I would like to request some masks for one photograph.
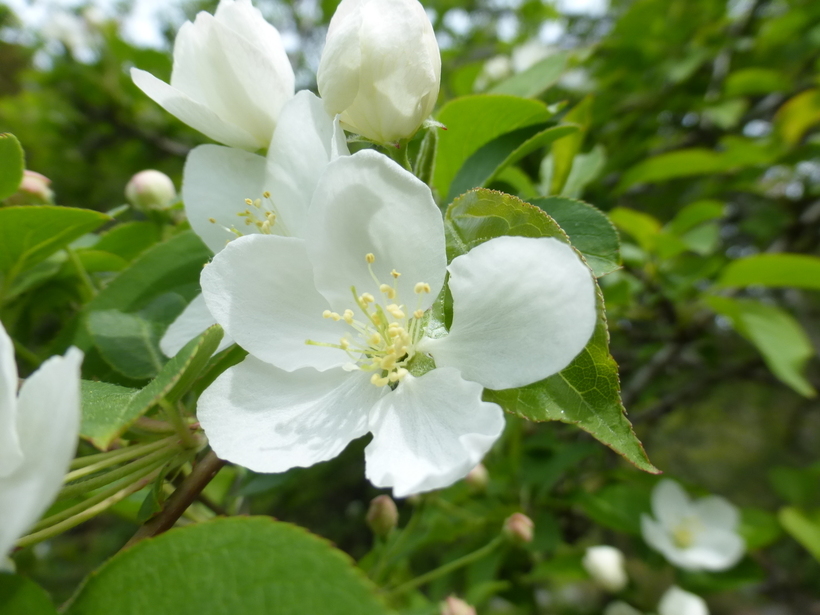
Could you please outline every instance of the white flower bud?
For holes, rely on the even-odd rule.
[[[441,606],[441,615],[476,615],[476,611],[475,608],[466,602],[454,596],[449,596]]]
[[[588,548],[582,562],[583,566],[598,585],[609,592],[616,593],[622,590],[629,581],[624,566],[624,557],[622,552],[614,547],[606,545],[600,545]]]
[[[440,53],[432,26],[421,4],[416,0],[342,0],[330,22],[325,46],[317,73],[318,89],[330,115],[340,114],[342,127],[381,144],[390,144],[412,136],[433,110],[439,92],[441,65]]]
[[[387,495],[380,495],[373,499],[370,504],[366,517],[368,525],[376,536],[386,537],[391,531],[397,527],[398,521],[398,511],[395,503],[391,497]]]
[[[709,615],[709,611],[705,601],[700,596],[686,591],[676,586],[671,586],[662,597],[659,603],[658,608],[659,615]]]
[[[534,524],[531,519],[522,513],[514,513],[504,521],[503,532],[513,543],[524,544],[532,542],[534,535]]]
[[[25,170],[23,178],[17,192],[5,201],[11,205],[26,205],[31,204],[36,205],[49,204],[53,203],[53,192],[50,187],[51,180],[43,175],[33,171]]]
[[[469,487],[475,491],[482,491],[486,489],[489,481],[489,474],[486,468],[483,464],[480,463],[472,469],[467,475],[464,480],[469,486]]]
[[[162,172],[154,170],[144,170],[134,175],[125,187],[125,197],[133,207],[141,211],[153,209],[163,210],[170,206],[176,198],[176,191],[172,180]]]

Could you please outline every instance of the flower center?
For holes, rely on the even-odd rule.
[[[328,310],[323,311],[322,317],[347,325],[348,330],[340,339],[338,344],[325,343],[307,340],[307,344],[341,349],[347,352],[358,369],[372,372],[371,383],[378,387],[397,384],[408,372],[406,366],[415,354],[416,345],[423,336],[423,322],[422,295],[431,292],[429,284],[422,282],[415,284],[414,291],[417,296],[417,307],[411,314],[405,304],[400,303],[396,283],[401,274],[393,268],[392,273],[392,284],[382,283],[373,272],[372,265],[375,261],[375,256],[369,252],[365,257],[371,276],[379,289],[379,299],[367,292],[359,294],[354,285],[351,289],[355,309],[347,309],[341,314]]]
[[[275,207],[269,191],[262,192],[262,198],[253,199],[247,198],[243,201],[247,207],[242,211],[238,212],[236,215],[244,220],[244,226],[255,226],[261,234],[271,234],[271,230],[276,222],[277,218],[275,211]],[[233,225],[229,227],[222,227],[226,230],[239,237],[245,234]],[[209,222],[213,224],[218,224],[216,219],[209,217]],[[280,226],[279,230],[285,234],[284,230],[280,221]]]
[[[679,548],[684,549],[691,547],[694,543],[697,535],[702,530],[702,526],[698,518],[692,517],[686,517],[671,530],[673,543]]]

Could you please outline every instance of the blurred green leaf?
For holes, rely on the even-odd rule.
[[[820,492],[817,487],[820,482],[820,463],[804,468],[796,468],[784,466],[779,466],[771,469],[768,473],[769,482],[780,497],[790,505],[802,508],[820,504]]]
[[[57,615],[57,611],[45,590],[32,581],[22,576],[0,573],[0,615]]]
[[[791,315],[777,307],[746,299],[734,299],[716,296],[708,296],[703,299],[715,312],[726,317],[737,332],[752,343],[762,355],[768,367],[776,377],[802,395],[808,397],[817,395],[814,389],[802,374],[807,360],[815,354],[810,341],[802,327]]]
[[[622,532],[635,535],[641,535],[640,519],[641,515],[650,513],[650,490],[626,484],[614,484],[605,487],[594,493],[580,493],[577,497],[576,501],[586,515],[596,522],[606,527]]]
[[[24,172],[25,164],[24,152],[18,140],[14,135],[7,133],[0,133],[0,202],[16,193],[22,181]]]
[[[568,52],[561,51],[547,57],[525,70],[506,79],[489,90],[489,94],[502,94],[525,98],[535,98],[541,94],[557,82],[565,70],[569,54]]]
[[[793,97],[781,106],[775,118],[776,127],[783,140],[790,146],[796,145],[808,130],[820,122],[820,89],[814,88],[803,92]]]
[[[66,615],[146,615],[150,613],[165,613],[179,615],[222,615],[232,613],[247,615],[351,615],[387,614],[387,609],[375,598],[375,586],[356,568],[352,560],[325,540],[311,534],[299,527],[274,521],[267,517],[235,517],[220,519],[172,530],[153,539],[144,541],[114,556],[89,578],[64,611]],[[157,565],[162,562],[160,575]]]
[[[160,240],[160,229],[157,225],[150,222],[128,222],[130,223],[119,224],[100,236],[99,240],[94,246],[95,250],[104,251],[118,256],[127,261],[131,261]]]
[[[785,507],[779,510],[778,517],[780,522],[784,529],[799,543],[810,552],[815,559],[820,561],[820,522],[816,519],[812,519],[799,509],[792,507]]]
[[[756,508],[743,508],[741,511],[741,523],[738,531],[743,538],[746,544],[747,550],[751,551],[766,547],[776,541],[782,534],[781,528],[775,515],[767,511]]]
[[[565,115],[562,121],[566,123],[573,123],[579,125],[579,130],[572,134],[554,142],[551,149],[553,164],[549,195],[560,195],[570,175],[574,164],[574,160],[580,149],[589,126],[592,120],[592,106],[593,100],[592,96],[587,96]]]
[[[738,96],[767,94],[773,92],[787,92],[792,88],[788,77],[780,71],[766,68],[753,67],[734,71],[728,76],[724,87],[725,95],[730,98]]]
[[[820,258],[808,255],[780,253],[763,253],[735,260],[729,263],[723,271],[717,285],[723,287],[739,287],[753,285],[759,285],[769,287],[793,287],[814,290],[820,290]]]
[[[666,230],[676,235],[680,236],[691,230],[701,224],[723,217],[726,208],[722,202],[713,200],[701,200],[689,204],[682,208],[675,216],[665,227]]]
[[[657,235],[661,232],[661,224],[657,219],[650,215],[639,211],[623,207],[617,207],[609,212],[609,217],[612,222],[617,228],[631,236],[638,244],[643,249],[648,252],[655,251]]]

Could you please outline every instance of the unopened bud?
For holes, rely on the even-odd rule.
[[[375,535],[382,537],[387,536],[391,531],[397,527],[398,521],[398,511],[395,503],[391,497],[387,495],[380,495],[373,499],[370,504],[366,517],[367,523]]]
[[[475,608],[466,602],[454,596],[449,596],[441,605],[441,615],[476,615],[476,611]]]
[[[153,209],[158,210],[167,209],[176,199],[176,191],[172,180],[162,172],[154,170],[144,170],[134,175],[128,183],[125,190],[126,199],[136,210],[145,211]]]
[[[532,542],[534,534],[534,523],[530,518],[522,513],[514,513],[504,521],[503,532],[513,543],[523,544]]]
[[[488,485],[489,479],[489,474],[485,466],[480,463],[470,471],[464,479],[468,486],[475,491],[484,491]]]
[[[17,192],[6,200],[7,203],[13,205],[40,205],[53,203],[53,192],[50,187],[51,180],[43,175],[33,171],[25,170],[23,178]]]
[[[595,582],[601,587],[609,592],[616,593],[622,590],[628,584],[628,578],[624,566],[624,557],[622,552],[614,547],[606,545],[600,545],[588,548],[582,562],[583,566]]]

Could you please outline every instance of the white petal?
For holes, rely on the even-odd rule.
[[[17,432],[17,396],[18,378],[13,343],[0,322],[0,477],[7,476],[18,468],[23,459],[23,454],[21,449]],[[0,549],[0,558],[4,553]]]
[[[256,211],[261,218],[264,214],[256,208],[245,203],[245,199],[262,199],[262,209],[269,210],[269,202],[261,197],[270,182],[267,175],[267,163],[265,158],[242,150],[214,145],[203,145],[197,147],[188,154],[183,173],[182,195],[188,219],[193,229],[215,253],[223,249],[229,241],[235,239],[237,235],[229,230],[232,226],[243,234],[255,234],[259,230],[253,225],[245,225],[244,219],[238,215],[246,210]],[[277,232],[281,229],[275,223],[271,232]]]
[[[675,546],[670,533],[663,525],[648,515],[641,514],[641,531],[645,542],[651,547],[663,555],[671,562],[677,564],[681,562],[686,562],[685,558],[681,557],[682,550]]]
[[[499,237],[486,242],[453,260],[449,267],[450,275],[449,286],[453,295],[453,321],[449,334],[442,338],[424,341],[424,350],[432,354],[437,365],[457,367],[465,377],[493,390],[523,386],[543,379],[558,372],[568,365],[590,340],[596,321],[594,284],[590,272],[570,247],[552,238]]]
[[[343,130],[325,110],[321,100],[309,91],[305,90],[296,94],[283,108],[268,153],[268,167],[271,180],[270,188],[276,208],[291,236],[304,237],[306,217],[311,200],[320,176],[331,159],[348,154]]]
[[[315,290],[311,268],[301,239],[261,235],[251,235],[234,240],[204,268],[200,280],[204,298],[209,310],[224,329],[238,344],[260,359],[288,371],[309,367],[324,370],[350,362],[349,356],[339,349],[307,345],[306,340],[336,344],[347,330],[343,324],[322,318],[323,311],[329,308],[327,301]]]
[[[0,554],[6,554],[21,535],[36,522],[49,506],[62,486],[64,476],[75,453],[80,422],[80,366],[84,355],[75,348],[71,348],[64,357],[52,357],[28,378],[21,389],[18,402],[18,430],[24,461],[15,473],[0,479]]]
[[[306,467],[337,456],[350,441],[367,433],[367,413],[384,390],[369,384],[369,374],[338,369],[319,372],[310,368],[287,373],[249,355],[242,363],[225,371],[201,396],[198,403],[197,415],[215,452],[222,458],[259,472],[282,472],[294,467]]]
[[[359,32],[361,25],[361,16],[357,8],[363,0],[343,0],[339,5],[331,20],[325,45],[317,72],[317,86],[322,100],[329,114],[334,115],[339,114],[352,104],[358,94],[359,84],[358,74],[361,62],[361,55],[359,39]]]
[[[216,320],[209,311],[201,294],[195,297],[168,328],[160,341],[160,348],[166,356],[173,357],[189,342],[200,335],[211,326],[216,324]],[[215,352],[220,352],[235,342],[229,336],[224,335]]]
[[[708,527],[730,531],[734,531],[737,527],[740,521],[740,517],[738,509],[725,498],[718,496],[707,496],[696,501],[692,504],[695,513],[699,516],[704,525]]]
[[[432,292],[422,296],[421,308],[425,309],[431,305],[443,283],[446,264],[443,221],[429,188],[422,182],[385,156],[372,150],[363,150],[351,156],[342,157],[330,163],[319,181],[309,212],[311,233],[307,234],[308,250],[315,269],[316,286],[337,311],[352,307],[351,286],[355,286],[358,293],[369,292],[379,297],[379,290],[369,272],[365,258],[368,253],[376,255],[372,270],[382,283],[392,283],[391,270],[396,269],[401,275],[397,281],[398,296],[412,312],[415,308],[416,296],[413,290],[416,283],[423,282],[430,284]]]
[[[715,528],[706,528],[705,530],[697,534],[695,538],[695,544],[687,550],[687,558],[699,569],[714,571],[725,570],[732,567],[742,558],[745,551],[745,542],[737,533],[723,529]]]
[[[691,502],[687,494],[677,482],[669,479],[663,479],[654,487],[651,497],[652,510],[657,520],[666,528],[671,531],[686,518],[693,515]]]
[[[370,429],[373,433],[373,440],[366,448],[366,475],[376,487],[392,487],[395,497],[405,497],[412,494],[445,487],[466,476],[478,463],[501,434],[505,424],[503,413],[499,406],[481,400],[482,388],[475,383],[464,380],[456,369],[441,368],[430,371],[417,379],[408,374],[395,390],[381,399],[373,409],[370,420]]]
[[[672,586],[662,597],[658,606],[659,615],[709,615],[708,607],[705,602],[701,597],[681,589],[676,586]]]
[[[193,100],[190,96],[158,79],[146,71],[132,68],[131,73],[132,80],[142,91],[170,113],[188,125],[214,140],[232,147],[250,150],[259,149],[260,145],[253,135],[242,128],[222,119],[216,112],[203,103]]]

